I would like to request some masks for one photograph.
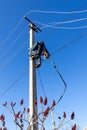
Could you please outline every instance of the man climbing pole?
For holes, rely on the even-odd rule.
[[[41,56],[43,56],[45,60],[46,59],[50,57],[50,55],[48,51],[45,46],[45,45],[43,41],[40,42],[36,42],[30,50],[30,57],[35,60],[35,67],[39,67],[41,64]]]

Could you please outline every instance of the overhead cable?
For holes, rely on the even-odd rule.
[[[64,29],[69,30],[82,29],[83,29],[87,28],[87,26],[80,26],[70,27],[60,26],[62,27],[58,26],[60,27],[53,26],[49,26],[49,25],[45,27],[43,27],[40,29],[49,28],[59,29],[63,29],[66,30]]]
[[[87,13],[87,10],[84,10],[72,11],[67,12],[69,11],[66,12],[65,10],[64,12],[58,11],[54,11],[50,10],[52,11],[44,10],[31,10],[25,14],[28,15],[31,13],[41,13],[54,14],[76,14],[83,13]]]
[[[60,102],[64,95],[66,91],[67,87],[67,85],[64,79],[58,69],[54,62],[49,58],[49,61],[54,68],[57,73],[60,77],[64,85],[64,89],[63,92],[59,98],[56,103],[57,104]],[[57,50],[52,54],[51,55],[51,56],[65,48],[72,44],[86,35],[87,35],[87,32],[79,36],[70,42],[66,44]]]
[[[0,44],[0,47],[11,37],[14,32],[22,22],[23,20],[23,18],[21,19],[20,20],[13,29],[7,36]]]
[[[52,53],[51,56],[57,53],[63,49],[69,46],[77,41],[87,35],[87,32],[83,33],[85,34],[80,35],[71,41],[67,43]]]
[[[58,68],[53,61],[49,58],[49,61],[57,73],[61,79],[63,83],[64,87],[63,93],[61,95],[57,101],[56,100],[56,105],[60,102],[64,95],[66,91],[67,87],[67,85],[61,74],[58,69]]]
[[[79,18],[81,19],[76,19],[64,21],[57,22],[53,22],[47,23],[52,25],[56,25],[59,24],[57,25],[61,24],[72,23],[73,23],[82,21],[87,20],[87,18]]]
[[[38,74],[40,81],[43,92],[45,98],[46,97],[45,90],[43,84],[41,77],[39,70],[38,69]]]
[[[57,22],[53,22],[53,24],[51,23],[45,24],[37,21],[33,21],[35,22],[41,25],[42,25],[41,29],[49,28],[60,29],[72,30],[77,29],[83,29],[87,28],[87,26],[73,26],[75,27],[71,26],[72,27],[64,26],[54,26],[57,25],[63,24],[71,22],[76,22],[78,21],[71,21]],[[79,20],[77,19],[79,22],[80,18]],[[86,19],[87,19],[87,18],[86,17]],[[51,25],[50,26],[50,24],[51,24]]]
[[[14,87],[17,82],[28,72],[26,71],[22,73],[11,85],[0,94],[0,98],[7,93],[10,89]]]
[[[25,31],[26,31],[26,26],[25,29],[21,32],[20,33],[17,37],[7,49],[0,55],[0,59],[13,47],[16,42]]]
[[[87,12],[87,10],[74,11],[66,12],[53,11],[39,10],[31,10],[28,12],[24,14],[27,15],[28,15],[35,12],[38,13],[45,13],[58,14],[72,14],[85,13]],[[7,36],[4,40],[4,42],[3,40],[0,44],[0,47],[11,37],[14,32],[22,22],[24,18],[21,18],[20,20],[13,29]]]
[[[44,27],[49,27],[55,25],[65,24],[70,23],[81,22],[79,21],[87,20],[87,18],[82,18],[78,19],[70,20],[57,22],[52,22],[45,24],[38,21],[34,21],[32,22],[37,23],[43,26]]]
[[[20,46],[16,48],[16,51],[11,54],[13,55],[8,55],[10,56],[6,57],[6,59],[3,64],[3,60],[0,64],[2,64],[4,65],[0,67],[2,68],[6,66],[8,65],[6,64],[9,64],[14,58],[16,56],[23,50],[26,45],[27,44],[23,44],[27,42],[28,43],[29,38],[24,42],[23,43],[21,46],[20,48]]]

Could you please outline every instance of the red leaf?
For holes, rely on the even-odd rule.
[[[43,99],[40,95],[40,103],[43,103]]]
[[[11,107],[13,107],[17,104],[12,102],[11,101],[11,105],[10,103]]]
[[[15,119],[16,121],[19,117],[19,115],[17,114],[15,114]]]
[[[44,112],[44,116],[46,117],[48,115],[49,111],[49,107],[48,106]]]
[[[20,104],[21,105],[23,105],[23,101],[24,103],[23,99],[21,99]]]
[[[20,115],[21,112],[20,111],[16,114]]]
[[[5,120],[5,116],[3,114],[0,116],[0,120],[4,121]]]
[[[30,111],[29,107],[28,109],[27,107],[27,113],[31,112]]]
[[[66,113],[64,111],[63,116],[65,119],[66,117]]]
[[[3,130],[7,130],[6,126],[4,129],[3,127]]]
[[[53,108],[56,104],[55,100],[53,100],[52,105]]]
[[[75,116],[74,111],[71,115],[71,120],[73,120]]]
[[[48,104],[47,103],[47,97],[45,97],[44,101],[44,105]]]
[[[5,106],[7,105],[7,102],[6,102],[2,105]]]
[[[16,121],[19,117],[20,113],[20,111],[16,114],[15,115],[15,119]]]
[[[74,124],[74,127],[73,125],[72,130],[76,130],[76,124]]]

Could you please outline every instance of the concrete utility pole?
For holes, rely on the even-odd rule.
[[[33,60],[30,56],[29,59],[29,64],[30,62],[29,67],[30,67],[29,70],[29,104],[30,112],[30,116],[29,120],[30,124],[27,129],[28,130],[38,130],[38,125],[37,110],[37,105],[33,104],[36,102],[37,102],[37,97],[36,82],[36,69],[34,65],[34,58]],[[30,46],[30,50],[33,46],[34,44],[34,32],[42,31],[34,24],[34,23],[25,16],[24,18],[30,23],[29,28],[30,26],[30,44],[29,42]]]
[[[34,124],[35,121],[36,123],[37,117],[36,119],[37,113],[37,105],[33,105],[35,104],[33,103],[37,101],[37,97],[36,84],[36,70],[34,66],[34,61],[30,56],[30,65],[29,74],[30,72],[29,79],[29,104],[30,112],[30,116],[31,124],[30,122],[31,128],[31,130],[37,130],[37,125],[36,124],[38,123]],[[34,44],[34,30],[33,29],[34,27],[32,23],[30,23],[30,47],[31,49]]]
[[[55,126],[54,115],[53,109],[51,110],[52,122],[52,130],[55,130]]]

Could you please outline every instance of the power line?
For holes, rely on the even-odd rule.
[[[3,40],[0,44],[0,47],[11,37],[14,32],[22,22],[23,20],[23,18],[21,19],[20,20],[13,29],[7,36],[4,40],[4,42]]]
[[[43,83],[41,77],[39,70],[38,69],[38,74],[40,81],[43,92],[45,98],[46,96],[46,95]]]
[[[57,27],[56,25],[64,24],[71,23],[79,22],[85,20],[87,20],[87,18],[82,18],[78,19],[70,20],[58,22],[52,22],[45,24],[38,21],[32,21],[41,25],[42,25],[41,29],[48,28],[62,29],[78,29],[87,28],[87,26],[83,26],[71,27],[64,27],[66,26],[61,27],[63,26],[59,27],[61,26]]]
[[[67,87],[67,85],[61,74],[55,64],[50,58],[49,61],[54,68],[57,73],[61,79],[64,85],[64,89],[63,92],[60,97],[57,101],[56,104],[58,104],[60,102],[64,95],[66,91]],[[60,48],[56,51],[55,52],[55,53],[51,54],[51,56],[59,51],[68,46],[72,44],[76,41],[83,37],[83,36],[87,35],[87,32],[83,34],[76,38],[70,42],[66,44]],[[43,88],[42,80],[40,79],[41,80],[42,88]],[[40,76],[40,75],[39,74],[39,76]]]
[[[44,28],[48,28],[61,29],[72,30],[79,29],[83,29],[87,28],[87,26],[82,26],[70,27],[66,27],[62,26],[64,27],[60,26],[62,27],[50,26],[48,25],[47,27],[43,27],[40,29]]]
[[[17,47],[15,53],[12,53],[12,55],[10,55],[6,58],[4,62],[2,61],[0,64],[3,64],[3,66],[1,66],[1,70],[5,65],[6,67],[8,63],[9,64],[14,58],[14,57],[18,55],[20,51],[21,52],[23,50],[26,45],[27,44],[23,44],[27,42],[28,43],[29,38],[24,42],[23,43],[21,46],[22,47]]]
[[[31,10],[28,12],[24,14],[27,15],[28,15],[35,12],[38,13],[45,13],[58,14],[69,14],[82,13],[86,13],[87,11],[87,10],[76,11],[66,12],[52,11],[38,10]],[[0,47],[11,37],[14,32],[19,26],[22,22],[24,18],[21,18],[20,20],[12,30],[7,36],[4,40],[4,42],[3,40],[0,44]]]
[[[60,29],[80,29],[80,28],[87,28],[87,26],[79,26],[79,27],[55,27],[56,26],[48,25],[48,24],[63,24],[63,23],[77,22],[78,21],[86,20],[87,18],[81,18],[81,19],[71,20],[71,21],[64,21],[64,22],[59,22],[57,23],[58,22],[48,23],[48,24],[43,24],[43,23],[38,22],[40,24],[44,26],[43,28],[51,27],[51,28],[54,28],[57,29],[57,28],[60,28]],[[52,14],[74,14],[74,13],[86,13],[87,12],[87,10],[81,10],[81,11],[71,11],[71,12],[59,12],[59,11],[42,11],[42,10],[31,10],[24,15],[28,15],[34,12],[37,12],[37,13],[52,13]],[[7,37],[4,39],[5,40],[0,43],[0,47],[11,37],[14,32],[19,26],[21,24],[24,18],[21,18],[20,21],[16,24],[16,26],[13,28],[13,30],[8,34]],[[37,21],[36,22],[37,22]]]
[[[53,22],[53,25],[52,22],[47,24],[42,23],[37,21],[33,21],[43,26],[40,28],[43,29],[48,28],[61,29],[73,30],[76,29],[82,29],[87,28],[87,26],[78,26],[70,27],[66,26],[68,27],[64,26],[58,26],[60,27],[54,25],[66,24],[65,23],[77,22],[82,20],[86,20],[87,18],[83,18],[85,19],[78,19],[69,21],[57,22]],[[51,25],[50,26],[50,24],[51,24]]]
[[[63,77],[59,71],[58,68],[53,61],[49,58],[49,61],[51,65],[52,65],[54,69],[57,73],[62,81],[64,85],[64,89],[61,95],[56,102],[56,105],[60,102],[64,95],[66,91],[67,87],[67,85]],[[42,81],[39,71],[38,70],[39,79],[40,77],[41,86],[43,90],[44,96],[46,97],[45,91]]]
[[[64,21],[56,22],[47,23],[49,24],[56,25],[59,24],[57,25],[61,24],[70,23],[79,22],[85,20],[87,20],[87,18],[79,18],[81,19],[76,19]]]
[[[42,25],[41,29],[49,28],[60,29],[72,30],[79,29],[83,29],[87,28],[87,26],[79,26],[71,27],[61,26],[57,27],[59,26],[55,26],[56,24],[51,25],[42,23],[37,21],[34,21],[37,23]],[[58,24],[62,24],[64,23],[60,23]]]
[[[13,88],[16,83],[28,72],[26,71],[22,73],[10,86],[0,94],[0,98],[4,95],[12,88]]]
[[[61,74],[58,69],[54,62],[50,59],[49,60],[49,61],[54,68],[57,73],[61,79],[64,85],[64,89],[63,92],[58,100],[57,99],[56,105],[60,102],[64,95],[66,91],[67,87],[67,85]],[[66,44],[57,50],[52,54],[51,55],[51,56],[65,48],[72,44],[83,37],[83,36],[87,35],[87,32],[79,36],[70,42]],[[42,82],[42,81],[41,80],[41,82]]]
[[[67,43],[52,53],[51,56],[57,53],[63,49],[69,46],[77,41],[87,35],[87,32],[83,33],[85,34],[80,35],[71,41]]]
[[[34,21],[32,22],[37,23],[43,26],[44,27],[49,27],[55,25],[65,24],[70,23],[81,22],[79,21],[87,20],[87,18],[79,18],[81,19],[76,19],[64,21],[56,22],[52,22],[45,24],[38,21]]]
[[[66,12],[56,11],[52,11],[40,10],[31,10],[25,14],[28,15],[31,13],[35,13],[33,12],[38,13],[43,13],[56,14],[76,14],[83,13],[87,13],[87,10],[83,10],[75,11]]]
[[[67,87],[67,85],[61,74],[58,69],[54,62],[50,59],[49,60],[50,64],[51,64],[59,76],[62,81],[64,85],[64,89],[63,92],[59,98],[56,103],[56,105],[60,102],[64,95],[66,91]]]
[[[7,49],[0,55],[0,59],[11,49],[16,42],[20,37],[26,30],[26,26],[25,29],[21,32],[20,33],[17,37]]]
[[[64,85],[64,89],[62,94],[61,95],[59,99],[58,99],[56,104],[58,104],[60,102],[64,95],[66,91],[67,87],[67,85],[61,74],[58,69],[54,62],[50,59],[49,60],[49,61],[54,68],[57,73],[61,79]],[[52,54],[51,55],[51,56],[56,53],[67,47],[75,42],[84,36],[87,35],[87,32],[79,36],[70,42],[66,44],[60,48]]]

